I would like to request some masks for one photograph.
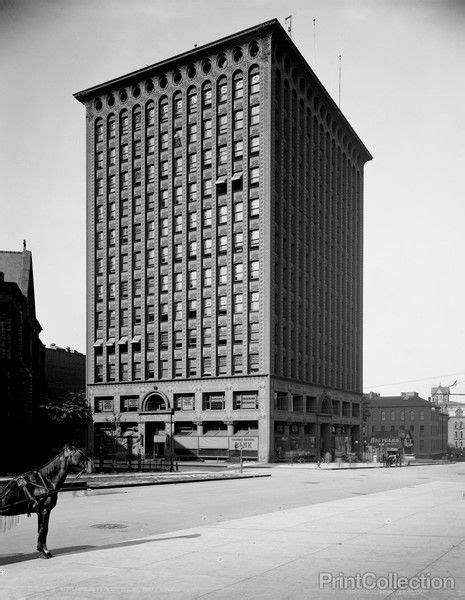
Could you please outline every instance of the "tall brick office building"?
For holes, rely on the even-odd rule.
[[[97,435],[108,428],[114,413],[121,413],[121,430],[138,432],[143,453],[163,453],[171,418],[159,411],[174,407],[174,448],[178,455],[227,456],[239,441],[245,444],[248,455],[262,461],[300,451],[341,453],[356,449],[360,439],[360,406],[362,387],[362,270],[363,164],[372,157],[276,19],[75,94],[85,106],[87,126],[88,296],[88,395],[93,407]]]

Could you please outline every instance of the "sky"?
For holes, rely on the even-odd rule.
[[[37,315],[43,328],[42,341],[85,351],[85,108],[74,99],[72,93],[276,17],[284,24],[284,18],[292,12],[292,39],[334,99],[338,99],[338,55],[342,56],[341,109],[375,158],[365,168],[364,279],[364,390],[389,395],[415,390],[427,399],[431,386],[459,381],[454,390],[465,394],[465,328],[464,309],[465,210],[463,176],[465,169],[465,1],[439,0],[234,0],[0,0],[0,76],[3,83],[0,103],[0,250],[21,250],[23,238],[33,253]],[[316,45],[312,32],[316,18]]]

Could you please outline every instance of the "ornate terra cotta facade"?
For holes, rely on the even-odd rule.
[[[85,106],[87,119],[88,305],[88,396],[93,408],[96,434],[101,435],[117,419],[121,435],[138,430],[139,448],[148,456],[163,454],[171,434],[178,456],[227,457],[241,444],[245,455],[262,461],[302,453],[314,457],[321,451],[342,454],[358,449],[361,422],[363,165],[371,156],[280,25],[273,20],[74,95]],[[174,408],[173,431],[165,411]]]

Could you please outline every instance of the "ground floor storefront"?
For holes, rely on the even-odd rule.
[[[228,460],[241,457],[262,462],[281,460],[334,460],[360,453],[360,399],[358,395],[259,376],[189,381],[160,382],[155,385],[145,382],[89,386],[88,394],[94,417],[93,451],[95,456],[114,455],[152,459],[161,459],[174,456],[179,460],[211,459]]]

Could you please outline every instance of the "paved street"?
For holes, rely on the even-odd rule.
[[[370,571],[380,576],[392,571],[400,575],[413,576],[423,571],[435,576],[457,576],[455,591],[396,592],[394,597],[437,598],[465,597],[465,580],[461,578],[464,558],[465,526],[463,493],[465,489],[465,464],[389,469],[322,471],[311,468],[273,468],[271,478],[192,483],[62,494],[52,514],[48,545],[56,557],[50,561],[38,560],[35,555],[36,517],[22,518],[18,527],[1,535],[0,560],[0,598],[149,598],[158,597],[181,598],[263,598],[390,597],[391,591],[344,591],[318,588],[318,574],[322,572],[349,575]]]

